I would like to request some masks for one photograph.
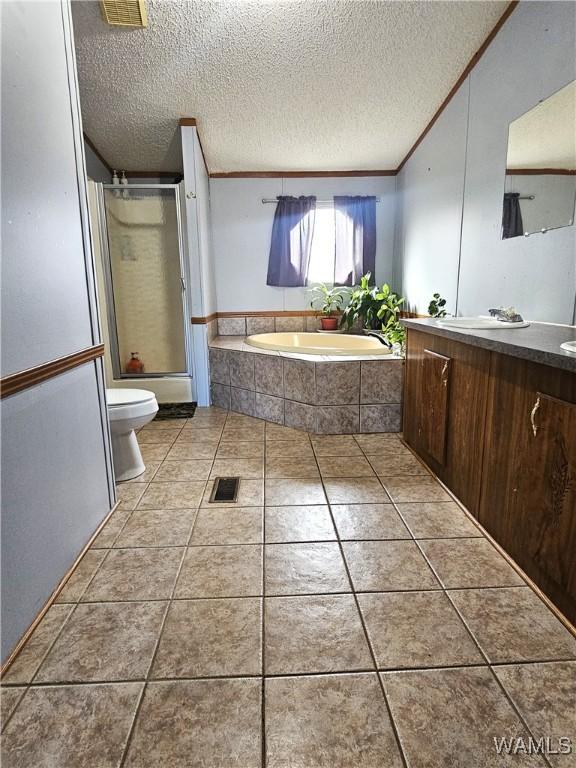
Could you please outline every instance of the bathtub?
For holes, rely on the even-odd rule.
[[[245,339],[245,343],[251,346],[266,350],[317,355],[359,356],[366,355],[391,355],[391,350],[375,337],[349,334],[329,334],[298,332],[280,332],[251,335]]]

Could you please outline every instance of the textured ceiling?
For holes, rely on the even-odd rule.
[[[517,119],[510,125],[507,162],[507,169],[530,168],[547,168],[576,169],[576,81],[574,81]]]
[[[147,0],[149,28],[135,30],[106,26],[97,2],[75,1],[73,10],[84,129],[111,166],[147,170],[178,170],[181,166],[177,128],[178,117],[196,117],[210,171],[275,170],[363,170],[396,168],[505,9],[507,2],[330,0]]]

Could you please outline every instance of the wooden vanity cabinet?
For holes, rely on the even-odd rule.
[[[576,374],[492,352],[486,428],[479,521],[534,581],[572,621],[576,621]]]
[[[481,524],[571,621],[576,623],[576,373],[490,351],[410,328],[408,332],[404,409],[404,438]]]
[[[480,493],[480,472],[482,457],[484,422],[477,414],[485,412],[488,387],[489,352],[469,345],[410,329],[407,338],[407,356],[405,374],[404,421],[403,429],[406,442],[422,457],[435,473],[453,492],[473,514],[477,516]]]

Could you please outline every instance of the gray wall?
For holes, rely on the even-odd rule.
[[[576,243],[574,226],[528,237],[501,241],[502,196],[504,191],[508,125],[511,121],[575,78],[575,4],[566,2],[521,2],[399,176],[400,206],[396,236],[396,267],[411,308],[424,314],[433,291],[438,291],[447,297],[449,311],[464,315],[484,314],[489,306],[514,303],[527,319],[567,323],[573,320],[576,286]]]
[[[294,310],[309,309],[310,297],[304,288],[282,288],[267,286],[266,281],[271,232],[275,206],[271,204],[262,204],[262,198],[273,198],[279,195],[315,195],[320,199],[330,198],[335,195],[376,195],[382,200],[377,205],[377,234],[376,277],[379,282],[392,281],[396,177],[321,177],[317,178],[268,178],[210,179],[211,216],[217,304],[218,311]]]
[[[82,142],[68,4],[52,0],[45,2],[2,2],[2,303],[2,376],[8,375],[100,343],[86,210]],[[103,387],[102,365],[100,361],[86,364],[2,400],[2,660],[10,653],[111,507],[113,500],[108,433]]]
[[[84,141],[84,147],[87,177],[96,182],[111,183],[111,174],[108,169],[88,144]]]

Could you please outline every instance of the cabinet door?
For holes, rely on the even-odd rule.
[[[480,521],[535,582],[572,621],[576,621],[576,376],[571,373],[494,354],[490,391]]]
[[[431,334],[410,329],[408,333],[404,401],[404,439],[473,514],[477,516],[480,493],[480,481],[490,352]]]
[[[444,465],[446,452],[447,438],[449,391],[450,358],[425,348],[420,359],[422,387],[421,395],[418,405],[418,426],[419,436],[423,449],[440,464]]]

